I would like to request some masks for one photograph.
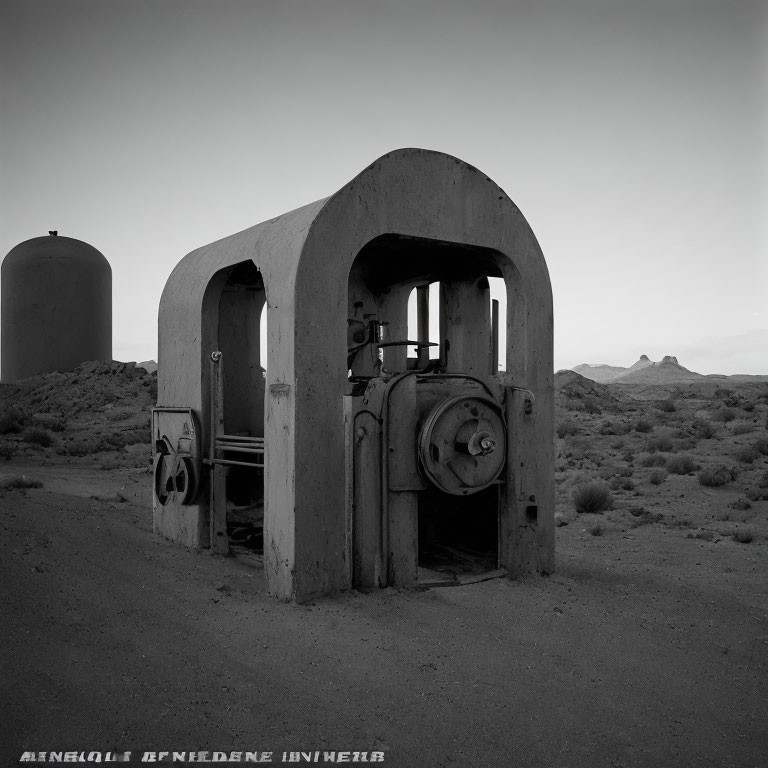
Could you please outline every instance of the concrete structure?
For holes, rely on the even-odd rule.
[[[189,546],[226,551],[226,511],[259,501],[251,486],[264,482],[264,568],[269,590],[282,598],[300,600],[346,588],[415,584],[429,542],[479,542],[509,575],[552,571],[554,556],[552,297],[546,263],[529,225],[512,201],[486,174],[453,157],[421,149],[402,149],[381,157],[335,194],[194,251],[176,265],[160,300],[158,406],[153,416],[156,466],[154,530]],[[507,293],[506,371],[500,371],[487,278],[503,278]],[[427,285],[440,281],[440,360],[430,362],[424,351],[428,334]],[[419,295],[418,339],[408,338],[407,303],[412,290]],[[260,366],[259,318],[266,305],[268,348],[266,378]],[[258,453],[265,451],[263,481]],[[407,355],[420,342],[416,358]]]
[[[13,248],[2,263],[1,327],[2,331],[2,380],[7,384],[31,376],[58,370],[70,370],[86,360],[112,360],[112,277],[110,265],[100,252],[85,242],[67,237],[61,237],[52,232],[47,236],[30,239]]]

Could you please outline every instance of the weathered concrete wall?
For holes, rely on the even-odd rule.
[[[110,265],[100,252],[83,241],[63,236],[44,236],[23,242],[10,251],[3,262],[1,282],[2,380],[7,383],[38,374],[59,370],[71,370],[87,360],[112,360],[112,275]]]

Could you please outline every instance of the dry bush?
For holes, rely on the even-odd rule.
[[[61,455],[66,455],[80,457],[92,454],[97,453],[101,450],[100,445],[94,441],[88,440],[73,439],[64,443],[57,447],[56,452]]]
[[[656,406],[658,410],[667,413],[671,413],[677,410],[674,400],[669,398],[658,402]]]
[[[661,467],[665,466],[667,461],[666,457],[656,454],[644,454],[637,460],[641,467]]]
[[[576,435],[579,433],[579,429],[576,423],[568,418],[558,423],[556,430],[557,436],[561,439],[570,436]]]
[[[21,436],[23,441],[32,444],[44,447],[49,447],[52,443],[52,437],[48,431],[40,427],[32,426],[25,429]]]
[[[612,477],[609,482],[609,486],[611,490],[634,490],[635,486],[634,482],[628,477]]]
[[[716,465],[714,466],[705,468],[700,471],[698,475],[699,483],[707,487],[720,487],[736,479],[737,474],[734,470],[722,465]]]
[[[604,534],[605,530],[599,523],[590,528],[591,535],[596,536],[600,536]]]
[[[760,454],[764,455],[768,455],[768,438],[761,438],[752,443],[755,450],[757,450]]]
[[[734,435],[741,435],[749,433],[754,431],[756,427],[755,423],[744,420],[739,420],[731,423],[730,429]]]
[[[588,482],[577,486],[573,491],[572,498],[576,512],[581,513],[594,513],[601,512],[610,508],[611,502],[611,496],[609,488],[604,483],[592,482]]]
[[[734,458],[744,463],[752,463],[760,456],[760,452],[752,445],[747,445],[745,446],[739,446],[733,453]]]
[[[664,469],[657,469],[659,468],[653,470],[650,474],[649,479],[652,485],[660,485],[666,481],[668,474]]]
[[[0,458],[8,461],[12,458],[14,454],[14,450],[13,446],[10,442],[6,441],[0,441]]]
[[[744,528],[738,528],[732,532],[732,536],[733,540],[739,543],[751,543],[755,537],[754,530],[750,527],[746,527]]]
[[[646,451],[652,453],[657,451],[662,452],[670,452],[674,450],[674,445],[671,438],[667,435],[659,435],[649,439],[646,443]]]
[[[672,474],[685,475],[699,469],[699,465],[695,463],[693,459],[687,455],[682,455],[669,458],[666,463],[667,470]]]
[[[644,525],[661,522],[664,517],[663,513],[654,513],[650,512],[640,505],[639,507],[633,507],[629,509],[630,514],[633,516],[632,527],[638,527]]]
[[[634,422],[632,426],[635,432],[646,433],[650,432],[653,428],[653,424],[646,419],[641,418]]]
[[[24,422],[24,417],[15,407],[10,407],[0,411],[0,434],[8,434],[21,432]]]
[[[748,500],[755,501],[768,500],[768,488],[762,488],[758,486],[753,486],[746,489],[745,494]]]
[[[29,478],[23,475],[16,475],[0,480],[0,489],[5,490],[17,489],[40,488],[43,484],[41,481]]]
[[[768,500],[768,471],[764,471],[745,492],[745,494],[749,500],[753,501]]]
[[[731,509],[738,510],[742,511],[750,509],[752,506],[748,500],[740,497],[727,506]],[[729,519],[726,517],[722,519]]]
[[[33,425],[53,432],[63,432],[66,427],[66,423],[64,419],[52,415],[44,414],[37,414],[32,417]]]
[[[703,419],[697,419],[692,420],[691,427],[692,434],[701,439],[708,439],[713,437],[716,432],[716,428],[710,421]]]
[[[583,410],[590,414],[600,414],[601,412],[600,406],[598,404],[593,398],[589,397],[585,397],[582,401]]]
[[[618,420],[610,421],[606,420],[599,426],[599,434],[604,435],[616,435],[618,436],[627,434],[630,426]]]
[[[736,412],[732,407],[722,406],[712,413],[712,420],[719,421],[725,423],[733,421],[736,417]]]

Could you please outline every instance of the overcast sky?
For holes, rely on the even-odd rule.
[[[125,360],[156,358],[157,308],[163,285],[174,265],[191,249],[333,193],[383,153],[404,146],[426,147],[458,156],[491,176],[520,207],[541,243],[552,278],[555,302],[555,367],[587,362],[629,365],[644,353],[656,360],[669,353],[701,373],[768,373],[768,3],[757,0],[300,0],[0,0],[0,252],[52,229],[95,245],[111,262],[114,281],[114,357]]]

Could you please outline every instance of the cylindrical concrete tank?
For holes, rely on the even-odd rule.
[[[18,245],[10,251],[3,262],[0,277],[0,307],[2,382],[9,383],[34,375],[59,370],[70,370],[87,360],[112,360],[112,269],[105,257],[89,244],[73,238],[52,235],[30,239]]]

